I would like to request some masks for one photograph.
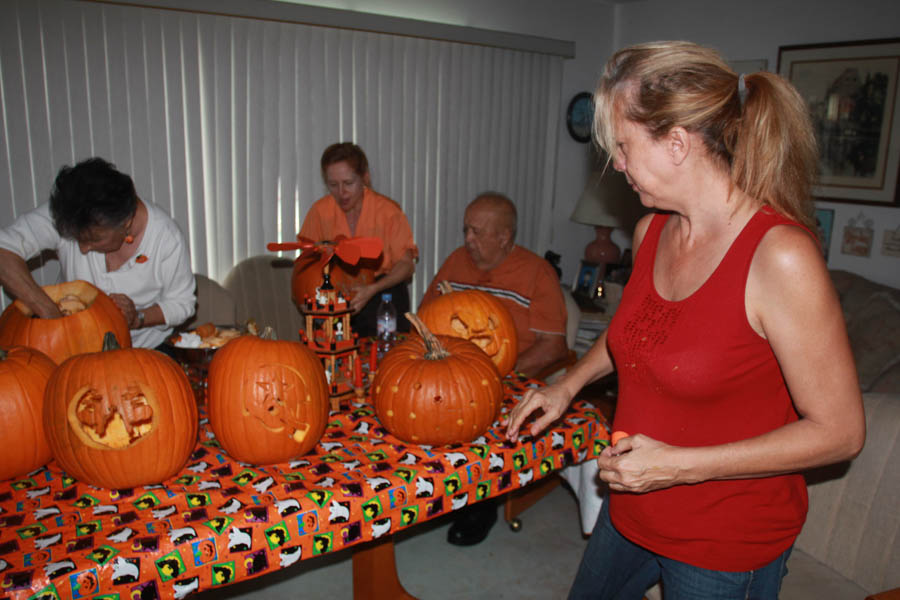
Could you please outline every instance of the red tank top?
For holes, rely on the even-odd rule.
[[[633,272],[608,331],[608,345],[618,371],[619,390],[614,429],[647,436],[679,447],[716,445],[757,436],[798,419],[771,346],[752,329],[746,317],[744,295],[751,260],[763,235],[776,224],[798,224],[764,207],[751,218],[707,281],[689,297],[675,303],[659,297],[652,280],[659,236],[668,215],[654,215],[637,255]],[[804,524],[807,508],[806,484],[800,473],[763,478],[715,481],[679,486],[644,494],[610,493],[610,510],[613,523],[626,538],[656,553],[703,568],[726,571],[748,571],[771,562],[792,544]]]

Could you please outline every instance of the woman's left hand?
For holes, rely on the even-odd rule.
[[[349,303],[353,314],[359,313],[376,293],[376,288],[372,285],[365,285],[353,288],[353,296]]]
[[[682,468],[675,460],[677,449],[673,447],[641,434],[637,434],[621,439],[616,445],[605,448],[597,459],[600,479],[608,483],[613,491],[640,493],[661,489],[685,482],[678,479]]]
[[[126,295],[118,293],[111,293],[110,297],[122,313],[130,329],[136,329],[139,324],[138,312],[133,301]]]

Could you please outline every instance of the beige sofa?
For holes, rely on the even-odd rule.
[[[781,598],[785,600],[862,599],[871,594],[900,587],[900,290],[879,285],[851,273],[833,270],[832,275],[844,311],[864,399],[867,427],[867,439],[863,452],[853,461],[820,469],[807,474],[810,506],[807,520],[788,563],[789,571],[783,582]]]

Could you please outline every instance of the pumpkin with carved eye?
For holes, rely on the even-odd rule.
[[[500,375],[491,359],[473,343],[456,337],[433,335],[416,315],[407,312],[407,317],[419,332],[420,336],[413,336],[397,345],[384,356],[374,379],[374,408],[382,425],[397,438],[409,443],[439,445],[469,442],[486,432],[499,414],[503,393]]]
[[[298,342],[276,340],[270,328],[266,328],[261,337],[246,335],[232,340],[217,351],[209,366],[207,402],[210,424],[220,444],[234,459],[258,465],[277,464],[307,453],[314,448],[325,431],[329,409],[328,387],[323,366],[318,356],[304,345]]]
[[[502,377],[510,372],[516,364],[518,349],[517,335],[514,321],[509,311],[498,298],[479,290],[465,290],[453,291],[447,282],[440,282],[438,287],[442,294],[420,307],[418,315],[428,328],[435,334],[459,337],[474,343],[490,356]]]
[[[45,439],[42,418],[44,392],[48,381],[57,365],[44,354],[29,347],[18,346],[7,349],[0,348],[0,429],[4,437],[4,447],[0,455],[0,481],[25,474],[46,464],[51,458],[51,451]]]
[[[53,319],[38,319],[31,310],[18,300],[9,305],[0,316],[0,346],[22,345],[40,350],[58,364],[73,355],[102,350],[105,332],[112,331],[123,348],[131,346],[130,330],[124,316],[109,296],[88,282],[76,280],[69,282],[46,286],[42,288],[61,310],[64,316]]]
[[[119,349],[112,333],[106,335],[103,351],[73,356],[59,366],[48,381],[44,399],[44,429],[54,457],[67,474],[91,485],[113,489],[120,489],[158,483],[175,475],[185,464],[196,443],[198,424],[198,414],[191,386],[181,367],[176,362],[160,352],[137,348]]]

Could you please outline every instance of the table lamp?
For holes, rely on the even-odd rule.
[[[622,228],[630,234],[637,221],[645,211],[640,203],[639,197],[630,186],[623,174],[611,168],[601,171],[596,171],[592,173],[569,220],[595,226],[596,238],[585,247],[584,262],[600,265],[600,276],[604,277],[606,265],[618,263],[620,256],[620,249],[609,239],[614,228]]]

